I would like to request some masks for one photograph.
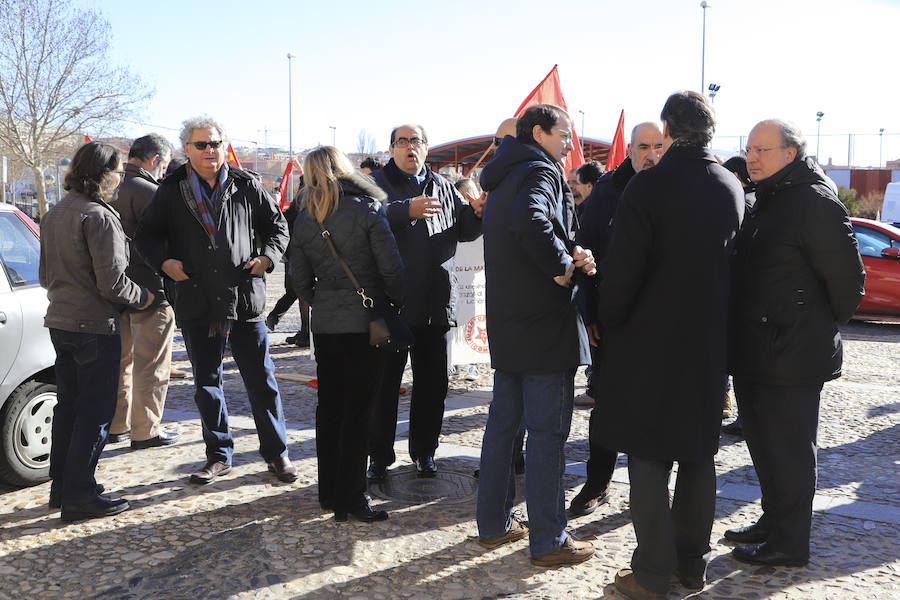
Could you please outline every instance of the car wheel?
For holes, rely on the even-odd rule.
[[[0,477],[13,485],[32,486],[49,480],[49,472],[52,425],[54,408],[57,404],[56,385],[30,381],[19,386],[11,395],[3,407],[0,420]]]

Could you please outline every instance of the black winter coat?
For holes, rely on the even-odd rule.
[[[743,217],[744,193],[736,177],[719,165],[710,149],[676,143],[669,148],[657,165],[636,174],[626,188],[618,206],[615,227],[598,293],[598,319],[604,327],[603,357],[594,382],[604,414],[592,424],[604,446],[646,459],[691,461],[709,457],[717,452],[726,379],[726,336],[732,254],[735,237]]]
[[[757,185],[755,204],[738,238],[733,298],[730,369],[734,375],[774,385],[818,385],[841,375],[842,347],[838,324],[847,322],[857,309],[864,293],[865,273],[847,211],[838,199],[833,185],[811,158],[795,161]]]
[[[409,326],[435,325],[444,327],[455,326],[458,297],[458,286],[455,271],[455,257],[458,242],[473,241],[481,235],[481,222],[470,205],[450,182],[426,166],[424,195],[439,198],[442,208],[440,213],[428,219],[411,220],[409,216],[409,200],[420,195],[418,189],[396,166],[392,158],[385,167],[372,173],[372,177],[380,188],[387,194],[386,213],[404,264],[404,286],[406,297],[402,317]]]
[[[483,216],[486,289],[486,317],[492,365],[495,369],[516,373],[549,373],[563,371],[590,363],[587,333],[574,299],[577,289],[562,288],[552,278],[565,274],[572,263],[573,245],[568,236],[565,195],[568,191],[560,166],[539,147],[522,143],[508,135],[481,174],[481,187],[489,192]]]
[[[287,224],[276,204],[251,173],[230,165],[215,219],[218,228],[213,242],[201,222],[189,183],[185,164],[163,180],[138,226],[135,242],[138,250],[158,273],[162,275],[161,264],[170,257],[180,260],[189,279],[175,283],[166,276],[167,290],[179,324],[190,326],[227,320],[262,321],[266,300],[266,283],[264,276],[255,276],[243,267],[252,258],[265,255],[272,263],[271,270],[281,257],[288,243]]]
[[[387,299],[399,310],[403,300],[403,264],[380,201],[386,195],[364,175],[354,174],[339,180],[341,192],[337,210],[325,219],[323,225],[329,232],[337,250],[365,291],[378,305]],[[292,279],[297,295],[309,301],[312,307],[311,330],[315,333],[337,334],[366,332],[373,315],[372,311],[363,307],[361,299],[347,275],[332,253],[314,216],[303,208],[294,223],[290,254]]]

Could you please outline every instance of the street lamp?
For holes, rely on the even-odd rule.
[[[328,127],[332,130],[333,136],[333,146],[336,147],[336,126],[330,126]]]
[[[578,111],[581,115],[581,136],[580,136],[582,155],[584,152],[584,124],[585,115],[584,111],[579,109]]]
[[[883,138],[884,128],[880,128],[879,131],[880,140],[879,141],[879,170],[882,166],[882,158],[883,142]]]
[[[706,9],[711,6],[706,0],[703,0],[700,5],[703,10],[703,23],[702,44],[701,67],[701,83],[700,90],[705,89],[705,53],[706,31]]]
[[[817,142],[816,159],[818,164],[822,164],[821,162],[819,153],[820,149],[820,140],[821,120],[825,113],[819,110],[816,114],[817,120]]]
[[[288,94],[289,114],[289,160],[293,159],[292,142],[292,77],[292,59],[296,57],[296,56],[289,52],[287,55],[289,66],[288,72],[289,86]],[[293,170],[291,170],[289,182],[289,193],[293,198]]]
[[[721,86],[713,83],[710,83],[708,87],[709,94],[711,103],[715,103],[714,102],[715,97],[719,90],[720,90]]]
[[[60,167],[68,167],[71,162],[68,158],[64,158],[56,164],[56,181],[57,195],[56,200],[58,203],[61,198],[60,170]]]

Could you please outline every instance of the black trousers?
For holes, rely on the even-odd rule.
[[[318,388],[318,402],[316,412],[316,445],[320,504],[339,510],[350,511],[359,509],[365,501],[364,494],[366,486],[367,425],[370,414],[371,404],[384,362],[384,352],[368,345],[368,333],[346,334],[313,334],[317,366]]]
[[[277,323],[281,320],[291,307],[295,301],[299,301],[299,309],[301,317],[301,332],[309,332],[310,306],[304,299],[297,296],[294,290],[289,270],[286,266],[285,275],[285,292],[276,302],[268,316]]]
[[[589,432],[588,436],[589,448],[589,458],[586,465],[587,479],[585,486],[599,494],[609,486],[615,469],[618,453],[603,446],[599,441],[599,437],[595,432],[594,422],[595,418],[600,419],[605,418],[602,414],[602,399],[595,397],[595,406],[591,411],[589,422]]]
[[[812,514],[812,506],[817,477],[817,432],[821,385],[805,386],[786,386],[770,385],[735,377],[734,386],[745,439],[760,483],[763,514],[758,523],[769,532],[768,545],[777,550],[798,557],[808,557]]]
[[[629,456],[628,464],[630,483],[630,508],[637,541],[631,564],[636,580],[647,589],[660,593],[667,593],[672,573],[676,571],[686,576],[704,577],[711,554],[709,543],[715,512],[716,484],[714,456],[695,462],[679,462],[674,496],[670,504],[668,483],[673,465],[671,461],[652,460]]]
[[[411,328],[414,343],[408,352],[389,352],[378,388],[369,428],[369,456],[374,460],[389,466],[397,459],[393,448],[395,438],[400,386],[408,355],[412,365],[413,384],[410,403],[409,436],[409,454],[413,460],[420,456],[433,456],[438,445],[448,387],[447,340],[449,328],[445,326],[428,325]]]

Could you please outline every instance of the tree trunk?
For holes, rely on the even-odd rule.
[[[38,205],[39,218],[42,219],[47,211],[47,207],[46,188],[44,176],[44,168],[42,164],[37,167],[32,167],[32,171],[34,175],[36,198]]]

